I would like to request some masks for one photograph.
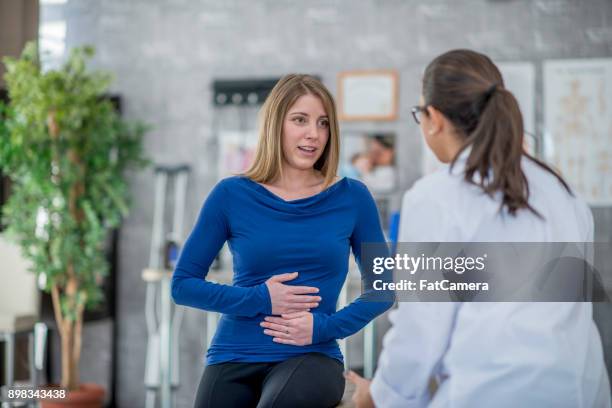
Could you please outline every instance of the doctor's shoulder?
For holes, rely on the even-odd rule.
[[[469,187],[465,182],[462,175],[452,173],[446,168],[438,170],[419,179],[414,183],[412,187],[405,192],[402,200],[403,206],[413,203],[418,203],[422,205],[431,205],[443,209],[450,210],[455,207],[462,193],[462,189]]]
[[[593,231],[593,224],[594,224],[592,211],[587,202],[580,192],[569,185],[569,192],[556,176],[549,172],[544,170],[531,161],[527,160],[523,160],[523,168],[529,180],[530,191],[530,195],[533,199],[537,208],[544,202],[544,207],[549,206],[555,208],[555,210],[564,212],[568,216],[575,219],[582,229],[586,231]]]
[[[448,173],[448,169],[443,169],[417,180],[412,187],[404,194],[401,207],[399,240],[403,242],[460,242],[465,235],[461,220],[462,210],[466,201],[461,192],[463,183],[465,183],[460,176]]]

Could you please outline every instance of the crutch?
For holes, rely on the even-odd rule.
[[[183,312],[183,308],[172,305],[170,297],[170,280],[179,252],[179,246],[183,236],[183,225],[187,180],[190,169],[186,164],[177,166],[156,166],[155,171],[155,199],[149,265],[142,273],[142,277],[146,284],[145,313],[148,337],[145,373],[146,401],[146,408],[155,408],[158,395],[161,408],[168,408],[172,406],[173,394],[179,386],[179,333]],[[173,183],[174,191],[172,230],[167,233],[164,241],[167,190],[169,182]]]

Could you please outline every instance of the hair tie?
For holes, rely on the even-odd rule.
[[[497,89],[498,84],[496,83],[494,83],[487,89],[486,94],[486,99],[488,100],[493,94]]]
[[[493,95],[498,88],[498,83],[494,83],[482,94],[481,98],[475,100],[472,104],[472,111],[476,117],[480,117],[485,108]]]

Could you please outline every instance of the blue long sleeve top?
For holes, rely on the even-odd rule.
[[[342,356],[336,340],[353,334],[392,305],[391,301],[370,301],[368,291],[340,310],[336,311],[336,303],[347,274],[350,248],[360,266],[361,243],[374,242],[385,242],[374,200],[364,184],[356,180],[343,178],[322,192],[306,198],[286,201],[259,184],[242,175],[221,180],[213,189],[205,201],[195,225],[183,248],[172,278],[171,291],[176,304],[223,313],[207,353],[206,364],[228,362],[269,362],[280,361],[307,352],[319,352],[342,361]],[[272,337],[264,334],[260,322],[271,313],[271,301],[265,282],[270,276],[298,271],[298,278],[284,283],[317,287],[322,298],[317,308],[313,309],[313,340],[310,346],[294,346],[273,342]],[[209,267],[226,240],[233,255],[233,285],[218,284],[206,280]]]

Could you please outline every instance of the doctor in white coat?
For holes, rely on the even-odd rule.
[[[392,327],[385,336],[377,371],[371,382],[350,371],[346,378],[356,384],[354,399],[358,407],[505,407],[610,408],[610,385],[604,362],[601,339],[593,320],[591,303],[405,303],[390,313]],[[400,242],[593,242],[593,220],[589,208],[549,167],[529,156],[523,151],[523,123],[517,100],[504,86],[500,72],[487,56],[468,50],[454,50],[441,55],[431,62],[424,73],[421,105],[413,108],[413,114],[429,146],[440,161],[451,165],[418,181],[404,196],[401,213]],[[437,391],[431,397],[428,385],[433,378],[437,383]]]

